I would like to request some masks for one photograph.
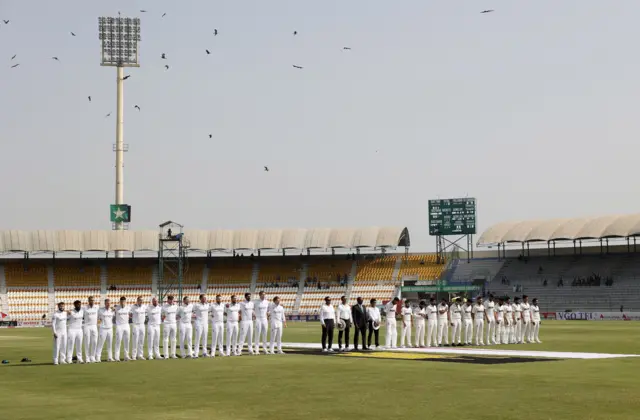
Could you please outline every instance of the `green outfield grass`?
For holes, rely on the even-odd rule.
[[[190,360],[166,360],[55,366],[51,365],[51,330],[39,329],[0,329],[0,359],[10,359],[12,364],[0,366],[0,419],[65,419],[76,418],[107,419],[284,419],[350,419],[361,416],[368,419],[468,418],[473,420],[492,419],[540,420],[545,419],[638,419],[640,358],[596,360],[570,360],[486,365],[443,362],[442,358],[425,361],[373,359],[314,355],[251,356]],[[636,354],[640,352],[639,322],[592,322],[543,322],[541,336],[544,344],[497,346],[501,348]],[[318,323],[290,323],[284,334],[284,342],[318,342],[321,335]],[[22,357],[32,358],[32,364],[18,363]]]

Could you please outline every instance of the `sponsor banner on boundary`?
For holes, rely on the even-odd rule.
[[[582,320],[593,321],[606,320],[635,321],[640,320],[640,312],[556,312],[556,320]]]
[[[41,321],[18,321],[17,323],[17,327],[24,328],[40,327],[44,327],[44,323]]]
[[[551,319],[556,319],[556,312],[543,312],[541,313],[542,319],[546,320]]]

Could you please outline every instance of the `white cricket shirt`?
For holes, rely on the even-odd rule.
[[[210,305],[210,309],[212,317],[212,322],[215,323],[222,323],[224,322],[224,318],[225,306],[223,303],[217,304],[219,303],[214,303]]]
[[[531,320],[530,305],[529,303],[522,303],[521,306],[523,319],[527,321]]]
[[[129,323],[129,315],[131,311],[131,308],[128,304],[123,307],[119,305],[118,304],[115,308],[115,314],[116,324],[117,326],[124,325],[128,325]]]
[[[417,308],[415,312],[416,323],[419,324],[424,324],[427,314],[427,308]]]
[[[147,310],[147,306],[143,304],[141,305],[140,305],[135,304],[131,306],[132,319],[132,323],[138,325],[144,325]]]
[[[539,306],[535,305],[531,305],[530,310],[531,310],[532,320],[537,322],[541,320],[540,315],[540,311]]]
[[[413,313],[413,312],[412,308],[404,306],[401,311],[401,314],[403,318],[403,322],[410,325]]]
[[[472,308],[473,309],[471,305],[464,305],[462,309],[462,319],[466,321],[466,320],[470,320],[469,321],[473,318],[471,316],[472,312]]]
[[[97,326],[98,313],[99,307],[95,303],[92,307],[88,305],[83,308],[84,316],[84,326]]]
[[[515,304],[515,302],[512,306],[516,321],[518,321],[521,319],[522,309],[520,304]]]
[[[453,303],[455,304],[452,304],[449,310],[452,322],[453,321],[461,320],[462,312],[462,306],[457,303]]]
[[[505,310],[504,305],[497,305],[495,308],[496,320],[500,322],[504,322],[504,312]]]
[[[338,305],[338,309],[337,314],[338,319],[351,320],[351,309],[349,305],[347,304],[342,304],[342,303]]]
[[[438,312],[438,307],[435,305],[428,305],[426,308],[427,318],[429,322],[437,322]]]
[[[159,305],[154,306],[153,304],[147,306],[148,326],[159,326],[161,323],[162,307]]]
[[[321,306],[320,317],[321,321],[328,320],[335,320],[335,311],[333,306],[332,305],[322,304]]]
[[[269,311],[272,323],[283,323],[285,318],[285,314],[284,307],[280,305],[273,305]]]
[[[240,305],[237,303],[235,304],[231,304],[230,303],[228,307],[226,307],[227,319],[228,322],[238,322],[239,320]]]
[[[448,305],[444,304],[439,304],[438,307],[438,320],[442,321],[446,321],[448,318],[448,314],[447,316],[448,310]]]
[[[72,309],[69,314],[67,318],[67,325],[68,329],[81,329],[83,324],[84,312],[81,308],[78,312],[74,309]]]
[[[66,311],[56,310],[52,316],[52,325],[53,333],[57,335],[66,333],[67,325],[67,320],[68,316]]]
[[[513,308],[511,304],[505,304],[504,307],[504,309],[506,321],[507,322],[511,323],[513,320]]]
[[[194,305],[193,306],[193,313],[195,314],[196,322],[199,323],[206,323],[208,318],[208,314],[210,309],[210,304],[208,303],[203,304],[199,302]]]
[[[163,314],[165,318],[164,320],[164,324],[176,324],[176,319],[178,311],[178,307],[175,303],[170,305],[168,303],[163,305],[162,310],[162,316]]]
[[[254,306],[256,317],[259,320],[263,320],[263,321],[267,319],[267,315],[269,311],[270,305],[271,307],[271,302],[266,299],[262,300],[258,300],[254,302]]]
[[[478,320],[484,320],[485,307],[484,304],[474,304],[472,308],[472,313],[475,314],[475,319]]]
[[[395,320],[396,312],[396,305],[391,302],[388,302],[385,306],[385,310],[387,318],[387,319],[391,319]]]
[[[373,322],[374,321],[380,323],[381,321],[381,316],[379,308],[371,306],[367,307],[367,312],[371,321]]]
[[[113,309],[100,308],[97,317],[100,322],[100,328],[108,330],[113,328],[113,320],[115,313]]]
[[[247,302],[246,300],[240,303],[240,311],[241,317],[243,322],[249,322],[253,320],[254,309],[254,305],[252,301]]]
[[[193,304],[190,303],[187,305],[180,306],[177,313],[180,317],[180,322],[183,324],[191,324],[192,315],[193,311]]]
[[[496,306],[495,302],[489,301],[488,300],[485,305],[486,314],[489,320],[495,320],[495,314],[494,316]]]

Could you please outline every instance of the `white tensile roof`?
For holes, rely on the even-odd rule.
[[[623,238],[640,235],[640,214],[608,216],[585,218],[540,220],[532,221],[501,222],[486,229],[477,242],[477,246],[488,246],[506,243],[565,241],[612,238]]]
[[[186,230],[183,235],[188,239],[190,249],[205,251],[260,250],[352,248],[364,248],[410,246],[410,236],[407,228],[389,227],[368,227],[370,228],[311,229],[213,230]],[[54,252],[73,251],[77,252],[90,251],[159,251],[159,235],[158,231],[102,230],[85,231],[67,230],[50,231],[46,230],[28,231],[16,230],[0,231],[0,253],[15,252]]]

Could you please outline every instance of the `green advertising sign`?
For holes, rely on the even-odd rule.
[[[424,292],[428,293],[443,292],[455,292],[472,291],[476,291],[480,289],[480,287],[471,285],[463,286],[455,286],[437,285],[435,286],[405,286],[401,287],[401,292]]]
[[[131,219],[131,206],[124,204],[111,204],[110,207],[110,221],[113,223],[119,223],[123,222],[125,223],[129,223]]]

